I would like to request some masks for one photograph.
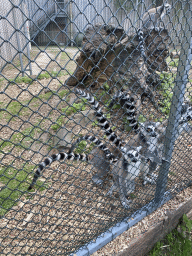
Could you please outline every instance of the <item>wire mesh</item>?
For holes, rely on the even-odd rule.
[[[0,247],[1,255],[19,254],[34,255],[68,255],[75,252],[117,223],[130,216],[155,198],[159,202],[166,190],[174,195],[191,184],[191,116],[191,71],[190,67],[191,57],[191,5],[189,1],[170,1],[171,9],[157,24],[149,14],[152,27],[144,28],[144,16],[156,5],[155,1],[104,1],[87,1],[19,0],[13,1],[5,0],[0,2],[0,90],[0,160],[1,243]],[[46,157],[48,162],[32,190],[28,190],[38,166]],[[176,134],[172,141],[174,148],[169,154],[169,162],[164,156],[167,145],[163,148],[168,135]],[[69,155],[65,161],[50,161],[59,159],[60,155],[48,159],[53,154],[59,154],[63,152]],[[142,58],[139,31],[143,32],[144,51],[147,59]],[[156,136],[144,137],[150,127],[155,127]],[[77,161],[80,154],[87,154],[89,161]],[[165,164],[165,159],[169,165],[166,172],[162,171],[161,165]],[[70,151],[73,144],[75,155]],[[123,145],[118,144],[116,135]],[[155,13],[162,10],[155,7]],[[170,130],[166,133],[167,124]],[[182,70],[186,71],[182,77]]]

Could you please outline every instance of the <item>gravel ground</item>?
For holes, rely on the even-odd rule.
[[[132,242],[141,235],[146,232],[153,226],[155,226],[167,216],[167,213],[173,211],[177,209],[184,203],[191,199],[192,192],[192,188],[190,187],[177,194],[174,198],[170,200],[161,207],[146,217],[128,230],[124,232],[112,241],[100,249],[96,252],[91,255],[94,256],[105,256],[109,255],[114,256],[123,251],[127,249]]]

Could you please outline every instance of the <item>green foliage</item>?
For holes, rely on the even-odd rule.
[[[11,151],[11,147],[13,146],[11,142],[9,141],[5,141],[1,140],[0,143],[0,152],[3,153],[10,152]]]
[[[45,72],[47,73],[42,73],[36,78],[40,80],[42,79],[46,79],[45,78],[47,79],[51,77],[49,73]]]
[[[148,119],[146,117],[140,114],[138,120],[138,121],[142,123],[146,121]]]
[[[129,196],[132,200],[133,199],[137,197],[134,193],[130,193],[132,194],[129,194]]]
[[[42,74],[38,75],[37,79],[41,80],[42,79],[47,79],[53,77],[53,78],[58,77],[62,77],[60,76],[65,75],[65,73],[60,71],[59,72],[55,71],[49,71],[51,72],[40,73]],[[26,84],[34,82],[33,81],[33,79],[27,76],[21,77],[20,76],[15,79],[10,79],[9,81],[12,83],[18,83],[16,84],[26,83]]]
[[[47,100],[46,101],[52,97],[54,93],[57,93],[54,91],[50,91],[52,92],[47,92],[44,94],[40,94],[38,97],[43,100]]]
[[[106,81],[103,85],[103,87],[105,91],[109,91],[110,88],[107,82]]]
[[[179,256],[180,255],[188,256],[192,255],[192,242],[190,237],[190,233],[192,229],[192,220],[189,220],[185,214],[184,213],[183,218],[181,224],[169,234],[161,241],[157,242],[153,249],[152,250],[149,254],[149,256],[173,255]]]
[[[20,113],[21,109],[25,108],[21,105],[22,104],[16,101],[13,101],[7,106],[7,110],[10,114],[14,115],[18,115],[22,113],[21,112]]]
[[[37,78],[37,79],[42,80],[43,79],[47,79],[53,77],[53,78],[58,77],[62,77],[60,76],[65,75],[63,72],[59,71],[60,72],[55,71],[51,71],[49,72],[41,73]]]
[[[187,215],[185,214],[184,213],[183,218],[181,225],[179,225],[179,229],[180,227],[182,231],[182,234],[183,236],[188,238],[190,237],[190,233],[192,229],[192,220],[188,219]]]
[[[106,94],[106,91],[102,91],[98,96],[99,99]],[[96,100],[97,100],[97,99],[96,98]]]
[[[79,102],[81,103],[73,103],[73,105],[69,107],[70,106],[63,108],[62,107],[62,111],[68,116],[72,114],[73,113],[75,113],[79,111],[84,111],[86,107],[85,106],[84,102]]]
[[[171,59],[170,55],[169,57],[167,57],[166,61],[169,66],[173,67],[177,67],[179,62],[179,58]]]
[[[34,136],[35,138],[35,133],[40,133],[43,131],[39,128],[38,128],[31,127],[27,128],[21,132],[15,132],[9,139],[5,141],[6,140],[0,140],[0,152],[4,153],[8,152],[12,152],[11,151],[13,147],[20,149],[18,148],[27,148],[35,141]]]
[[[178,66],[179,60],[180,59],[176,59],[174,60],[170,62],[169,61],[169,66],[176,67]]]
[[[163,122],[163,118],[155,118],[154,121],[157,122]]]
[[[84,111],[86,108],[84,101],[83,101],[79,103],[73,103],[73,105],[72,106],[68,106],[64,108],[62,108],[62,112],[67,116],[71,116],[70,115],[79,111]],[[56,124],[52,125],[51,128],[55,131],[56,131],[60,128],[61,128],[63,124],[65,119],[64,118],[62,114],[58,119],[57,118]]]
[[[176,176],[177,176],[175,173],[170,171],[169,174],[169,175]]]
[[[59,72],[57,71],[51,71],[49,72],[52,78],[53,77],[60,77],[64,74],[60,71]]]
[[[58,94],[57,91],[50,91],[39,95],[38,98],[40,98],[42,100],[46,100],[46,101],[50,99],[53,95],[59,95],[60,98],[62,98],[70,91],[66,90],[61,90]]]
[[[30,172],[31,173],[33,169],[34,171],[34,165],[25,164],[21,170],[17,170],[17,169],[11,167],[7,168],[3,167],[0,166],[0,182],[6,186],[1,187],[0,194],[0,215],[3,215],[15,205],[16,205],[18,201],[16,200],[23,194],[24,194],[28,187],[30,182],[28,177]],[[43,182],[39,181],[38,182],[38,186],[42,186]]]
[[[98,121],[97,120],[93,122],[92,125],[94,127],[98,125]]]
[[[10,79],[9,81],[12,83],[18,83],[16,84],[26,83],[27,84],[32,82],[33,81],[30,77],[26,76],[22,77],[18,77],[15,79]]]
[[[120,109],[121,107],[121,105],[119,104],[114,104],[112,108],[113,109]]]
[[[81,141],[78,145],[78,146],[75,151],[75,153],[79,153],[80,154],[84,152],[87,145],[87,142],[83,140],[84,141]]]
[[[4,78],[0,78],[0,89],[2,84],[3,86],[3,82],[5,79]]]
[[[8,105],[6,105],[2,103],[1,107],[0,116],[1,119],[6,119],[8,121],[11,119],[13,119],[13,116],[20,116],[25,115],[28,109],[28,108],[23,106],[20,102],[15,101],[11,101]],[[5,109],[3,109],[4,106]]]
[[[68,55],[64,52],[62,52],[61,54],[61,58],[60,56],[61,60],[68,60],[69,59]]]
[[[173,93],[172,91],[174,87],[174,82],[175,74],[164,72],[160,75],[160,79],[162,80],[160,91],[160,92],[163,97],[162,101],[159,103],[161,107],[161,111],[166,115],[170,114],[169,113],[172,100]]]
[[[56,131],[60,128],[61,128],[64,122],[64,118],[65,117],[61,116],[55,121],[57,122],[50,127],[55,131]]]
[[[32,106],[33,108],[41,105],[42,103],[42,101],[48,101],[53,95],[57,95],[61,98],[62,98],[70,91],[66,89],[64,90],[60,90],[60,92],[58,94],[57,91],[51,91],[44,94],[40,94],[32,99],[18,102],[19,101],[12,101],[8,104],[6,104],[2,102],[0,102],[1,106],[0,117],[0,119],[6,119],[7,121],[14,120],[14,117],[12,116],[23,116],[30,115],[31,111],[30,109]],[[30,104],[30,108],[28,107]]]
[[[133,129],[131,128],[133,127],[129,126],[129,122],[125,116],[123,119],[124,125],[124,129],[129,132],[130,131]]]
[[[61,97],[59,98],[62,98],[69,93],[69,90],[62,90],[57,94]]]
[[[73,151],[76,153],[83,154],[81,153],[89,154],[93,148],[95,144],[93,143],[92,142],[88,148],[87,145],[87,141],[84,140],[82,141],[78,144],[78,147]]]

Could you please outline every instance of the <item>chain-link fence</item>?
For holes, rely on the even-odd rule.
[[[191,156],[191,120],[192,116],[191,97],[191,48],[192,7],[190,1],[170,1],[164,4],[160,1],[133,1],[77,0],[73,1],[39,0],[0,1],[0,92],[0,160],[1,243],[0,247],[1,255],[67,255],[75,253],[87,256],[157,208],[174,195],[191,184],[192,167]],[[96,238],[104,233],[100,240]]]

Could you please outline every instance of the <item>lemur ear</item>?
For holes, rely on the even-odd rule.
[[[190,115],[192,112],[192,107],[190,106],[187,111],[187,113],[188,111]]]
[[[127,149],[124,147],[122,147],[121,150],[123,153],[126,153]]]
[[[156,122],[155,127],[158,127],[161,123],[162,122]]]
[[[136,148],[139,153],[140,151],[142,147],[143,146],[140,146]]]

